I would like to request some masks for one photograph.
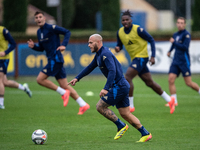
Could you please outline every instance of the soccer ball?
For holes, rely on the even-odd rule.
[[[47,134],[44,130],[38,129],[39,130],[35,130],[32,134],[32,141],[36,144],[41,145],[45,143],[47,139]]]

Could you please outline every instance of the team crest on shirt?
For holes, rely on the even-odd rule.
[[[3,66],[2,68],[1,66],[0,71],[3,70]]]
[[[190,35],[188,34],[187,33],[186,38],[190,38]]]
[[[52,25],[52,28],[55,29],[56,25]]]
[[[140,28],[140,30],[142,33],[144,29],[142,28]]]
[[[104,56],[103,56],[103,61],[108,57]]]
[[[41,33],[41,39],[43,39],[43,33]]]
[[[179,36],[177,36],[176,39],[177,42],[179,40]]]
[[[132,67],[137,68],[137,64],[133,64]]]
[[[6,28],[6,34],[10,33],[9,32]]]

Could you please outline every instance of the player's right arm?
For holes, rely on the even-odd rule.
[[[28,43],[28,47],[34,49],[32,50],[40,51],[44,51],[44,49],[40,44],[38,45],[35,44],[32,39],[30,39],[26,42]]]

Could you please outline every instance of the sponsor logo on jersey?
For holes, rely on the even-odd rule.
[[[109,99],[108,98],[108,96],[104,96],[105,100]]]
[[[106,56],[103,56],[103,62],[106,58]]]
[[[43,69],[43,73],[44,71],[46,74],[47,70],[48,69]]]
[[[132,67],[137,68],[137,64],[133,64]]]
[[[128,45],[132,45],[134,43],[130,40],[129,39]]]

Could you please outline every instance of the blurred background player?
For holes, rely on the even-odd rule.
[[[77,93],[72,87],[68,85],[68,81],[67,81],[65,68],[63,66],[64,61],[63,56],[61,52],[65,50],[69,40],[71,34],[70,31],[64,28],[60,27],[56,25],[51,25],[46,23],[46,19],[43,13],[44,12],[36,12],[34,16],[35,16],[35,20],[36,24],[40,27],[37,32],[37,34],[39,45],[34,44],[34,43],[31,39],[27,42],[29,47],[37,51],[46,51],[46,55],[48,59],[48,63],[42,70],[39,74],[37,78],[37,83],[45,87],[55,91],[62,95],[63,103],[64,106],[66,107],[68,103],[69,97],[70,95],[80,106],[78,114],[81,115],[87,110],[91,107],[86,103]],[[60,87],[56,85],[51,81],[47,79],[50,76],[54,76],[59,84],[61,86]],[[64,35],[64,39],[63,41],[61,45],[59,35],[60,34]]]
[[[189,46],[191,38],[191,36],[189,32],[185,29],[186,23],[186,22],[185,18],[181,17],[180,16],[177,20],[176,25],[178,29],[178,32],[174,33],[173,37],[169,39],[172,44],[171,47],[168,53],[167,54],[168,57],[170,57],[172,50],[175,49],[175,52],[173,60],[169,70],[169,75],[168,79],[169,85],[169,89],[171,96],[175,97],[175,106],[179,105],[178,104],[176,92],[175,81],[181,72],[185,82],[185,84],[195,90],[200,93],[200,89],[198,85],[194,82],[192,82],[190,67],[190,63]],[[167,103],[166,106],[169,106]]]
[[[77,76],[73,80],[69,82],[69,84],[74,85],[82,78],[92,72],[97,66],[99,67],[101,71],[107,79],[107,81],[104,87],[99,94],[101,99],[98,102],[96,106],[98,112],[111,121],[117,125],[118,131],[115,137],[113,138],[116,140],[120,138],[128,129],[128,125],[123,122],[116,116],[112,110],[108,109],[108,107],[112,105],[116,105],[116,107],[118,110],[121,116],[140,132],[142,136],[140,140],[137,142],[145,142],[151,139],[152,137],[151,133],[148,132],[141,124],[138,118],[137,118],[132,114],[130,113],[129,106],[129,101],[128,97],[129,89],[130,86],[126,79],[124,78],[122,69],[121,65],[116,58],[111,52],[108,48],[103,46],[102,39],[101,35],[97,34],[94,34],[90,36],[88,45],[90,48],[92,53],[96,53],[95,57],[89,65]]]
[[[9,80],[7,78],[7,70],[9,62],[9,54],[16,46],[16,44],[13,38],[10,33],[5,27],[1,26],[0,27],[0,109],[5,109],[4,103],[4,99],[5,87],[17,88],[26,92],[30,98],[32,95],[32,93],[29,88],[27,83],[25,83],[22,85],[16,82],[17,81]],[[10,44],[10,45],[8,48],[8,44]]]
[[[128,9],[127,11],[123,12],[122,16],[122,20],[121,20],[123,27],[120,28],[117,33],[117,46],[115,47],[115,51],[118,52],[122,49],[123,45],[124,45],[131,58],[132,61],[125,75],[125,77],[129,83],[130,85],[129,99],[130,103],[130,112],[134,112],[135,109],[133,99],[133,92],[134,88],[132,80],[137,74],[145,83],[145,84],[153,90],[168,102],[168,103],[170,107],[170,113],[173,113],[175,109],[174,102],[174,98],[169,96],[166,92],[162,90],[160,86],[155,82],[153,80],[147,66],[147,64],[148,60],[150,64],[151,65],[155,64],[155,43],[153,37],[142,28],[138,25],[132,24],[132,18],[131,20],[132,15]],[[150,60],[149,59],[149,57],[147,47],[148,42],[150,43],[152,52]]]

